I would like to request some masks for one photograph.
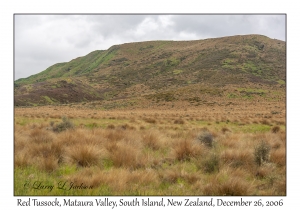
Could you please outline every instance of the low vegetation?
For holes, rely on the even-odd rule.
[[[14,195],[223,195],[286,195],[286,146],[285,123],[284,115],[276,115],[268,119],[268,124],[263,121],[270,111],[266,108],[261,115],[251,114],[250,102],[244,112],[232,111],[230,116],[227,112],[219,113],[217,109],[209,113],[202,109],[178,110],[159,110],[103,111],[80,107],[49,107],[15,108],[14,159]],[[72,188],[71,185],[84,187],[84,189]]]

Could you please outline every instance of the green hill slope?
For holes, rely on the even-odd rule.
[[[113,46],[106,50],[100,50],[92,52],[85,56],[74,59],[69,62],[56,64],[35,75],[15,81],[15,105],[19,106],[28,105],[51,104],[114,99],[131,98],[139,96],[151,96],[158,93],[165,94],[169,92],[179,92],[183,89],[196,87],[202,85],[218,88],[230,85],[258,84],[265,85],[284,85],[286,80],[286,42],[259,35],[246,35],[191,41],[153,41],[121,44]]]

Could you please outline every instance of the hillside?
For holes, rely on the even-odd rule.
[[[123,101],[120,106],[143,106],[150,103],[186,102],[191,105],[207,103],[208,97],[219,98],[214,101],[226,99],[248,99],[259,98],[271,100],[278,100],[285,92],[286,70],[286,42],[259,35],[246,35],[191,41],[153,41],[121,44],[113,46],[106,50],[100,50],[92,52],[85,56],[74,59],[69,62],[56,64],[37,74],[24,79],[17,80],[14,84],[15,106],[32,106],[50,104],[61,104],[96,101],[100,104],[116,100]]]

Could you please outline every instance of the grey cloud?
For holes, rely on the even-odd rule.
[[[205,38],[215,37],[219,37],[240,34],[261,34],[274,38],[285,40],[285,15],[278,16],[262,15],[179,15],[174,17],[174,30],[180,32],[180,31],[193,32],[197,34],[201,37],[207,37]],[[276,30],[279,33],[275,33]]]
[[[152,40],[181,40],[211,38],[227,36],[239,34],[261,34],[278,39],[285,40],[285,15],[15,15],[15,73],[16,79],[29,76],[44,70],[51,65],[60,62],[67,62],[74,58],[85,55],[95,50],[100,50],[107,49],[113,45],[131,42],[147,41]]]

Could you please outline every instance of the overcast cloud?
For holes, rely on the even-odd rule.
[[[254,34],[261,34],[273,38],[285,41],[286,29],[286,15],[15,15],[15,79],[24,78],[42,71],[56,63],[63,62],[67,62],[77,57],[85,55],[95,50],[103,50],[107,49],[113,45],[132,42],[155,40],[195,40],[235,35]]]

